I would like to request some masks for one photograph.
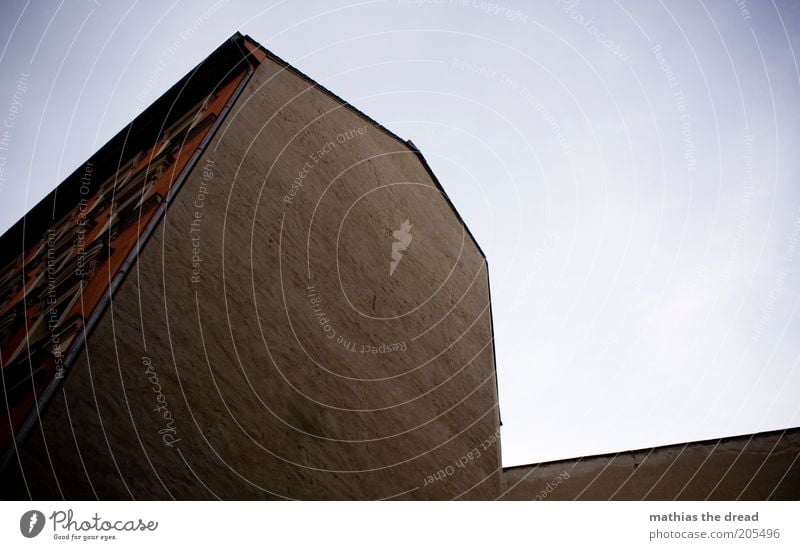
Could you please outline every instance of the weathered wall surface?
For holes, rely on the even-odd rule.
[[[21,454],[28,489],[34,498],[367,498],[494,498],[499,484],[498,418],[486,265],[480,252],[414,152],[303,79],[268,59],[257,71],[142,254],[88,343],[87,349]],[[412,238],[390,276],[393,241],[407,219]],[[6,496],[28,497],[22,483],[3,487]]]
[[[800,428],[783,432],[774,432],[656,448],[613,455],[561,461],[507,469],[503,473],[501,498],[517,500],[605,500],[609,499],[622,500],[737,500],[800,500]]]

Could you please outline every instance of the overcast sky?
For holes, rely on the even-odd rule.
[[[492,289],[505,466],[796,426],[800,425],[800,162],[800,70],[800,2],[735,0],[669,2],[645,1],[380,0],[361,2],[183,1],[173,2],[3,2],[0,8],[0,122],[8,133],[0,158],[0,233],[5,230],[143,109],[235,31],[246,33],[401,136],[416,142],[489,258]]]

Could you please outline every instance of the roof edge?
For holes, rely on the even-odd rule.
[[[142,121],[153,117],[153,114],[170,106],[180,95],[187,82],[206,64],[223,55],[226,49],[234,47],[241,51],[239,43],[246,37],[237,31],[197,63],[164,92],[121,128],[102,145],[93,152],[71,172],[12,223],[0,236],[0,248],[5,249],[0,254],[0,259],[3,263],[23,257],[31,243],[27,240],[38,238],[28,235],[28,223],[36,223],[35,218],[51,208],[55,213],[58,193],[81,178],[86,166],[100,161],[104,156],[113,155],[117,149],[121,151],[126,149],[129,136],[137,132]],[[59,213],[50,220],[54,221],[64,213]]]
[[[385,133],[390,137],[406,147],[415,154],[439,190],[475,245],[482,257],[486,260],[486,254],[471,231],[433,171],[420,150],[412,141],[404,139],[383,125],[351,103],[329,89],[278,56],[266,48],[249,35],[244,35],[244,39],[248,40],[253,43],[270,59],[285,69],[299,77],[326,94]]]
[[[622,456],[680,447],[697,446],[705,444],[729,442],[735,440],[742,440],[746,438],[752,439],[756,437],[770,436],[775,435],[784,436],[788,434],[800,434],[800,426],[783,429],[771,430],[761,432],[757,432],[699,440],[629,450],[568,458],[511,466],[502,468],[503,472],[519,469],[524,469],[549,466],[559,464],[578,461],[585,459],[614,458],[618,456]]]

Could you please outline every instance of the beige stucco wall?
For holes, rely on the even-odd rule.
[[[528,467],[510,468],[503,472],[501,498],[520,500],[605,500],[609,499],[628,500],[648,499],[653,500],[762,500],[766,499],[789,500],[800,499],[800,428],[783,432],[775,432],[663,447],[614,455],[560,461]]]
[[[35,498],[359,498],[492,498],[499,486],[498,418],[486,265],[483,256],[412,150],[295,74],[269,60],[260,66],[117,294],[88,343],[88,356],[81,357],[21,454],[29,489]],[[407,218],[412,225],[412,241],[390,277],[393,234]],[[5,485],[5,496],[28,496],[21,483]]]

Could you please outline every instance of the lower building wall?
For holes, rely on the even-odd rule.
[[[783,431],[697,442],[601,456],[568,460],[504,469],[500,498],[512,500],[650,500],[800,500],[800,428]]]

